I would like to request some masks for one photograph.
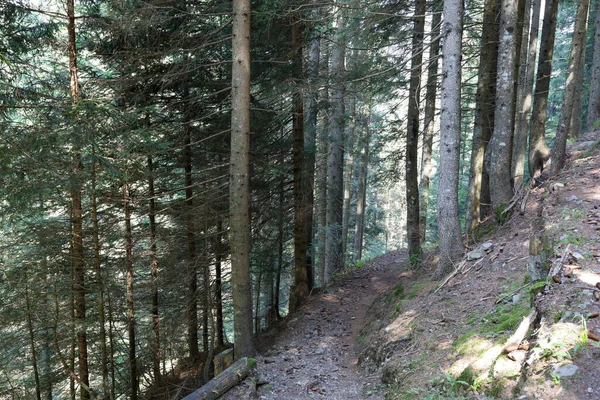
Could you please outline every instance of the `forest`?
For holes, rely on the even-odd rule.
[[[527,190],[556,176],[567,162],[567,144],[600,125],[600,3],[595,0],[230,0],[0,0],[0,399],[149,398],[178,371],[193,370],[202,382],[209,381],[213,356],[234,345],[236,359],[257,354],[255,337],[299,309],[312,294],[322,292],[346,270],[389,252],[407,248],[409,266],[417,274],[427,251],[440,255],[433,275],[438,281],[450,274],[476,236],[506,222]]]

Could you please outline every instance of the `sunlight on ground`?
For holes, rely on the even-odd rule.
[[[416,311],[411,309],[406,311],[385,328],[385,332],[391,335],[391,340],[395,341],[404,338],[408,338],[412,329],[412,323],[415,318],[418,315]]]
[[[600,282],[600,274],[594,273],[590,271],[584,270],[576,270],[575,269],[574,274],[577,278],[577,279],[583,283],[593,286],[598,282]]]

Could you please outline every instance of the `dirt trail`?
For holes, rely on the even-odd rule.
[[[375,299],[397,282],[399,274],[407,267],[407,256],[405,250],[387,254],[347,273],[325,292],[311,297],[298,312],[286,319],[277,331],[259,336],[259,346],[265,349],[257,359],[256,378],[265,382],[254,391],[252,381],[248,380],[230,391],[224,398],[229,400],[248,398],[275,399],[313,399],[326,398],[330,400],[371,399],[382,399],[382,393],[379,374],[368,374],[359,367],[355,348],[360,330],[364,324],[368,310]]]

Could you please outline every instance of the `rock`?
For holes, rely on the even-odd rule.
[[[524,361],[526,357],[526,351],[522,350],[517,350],[512,352],[507,355],[508,358],[513,361],[520,362]]]
[[[577,261],[581,261],[585,259],[585,258],[581,253],[577,252],[573,252],[572,255]]]
[[[580,199],[575,195],[572,195],[566,198],[568,199],[565,200],[570,201],[576,201]]]
[[[512,300],[513,304],[514,304],[518,303],[521,298],[521,295],[519,294],[515,294],[512,298]]]
[[[561,378],[569,377],[574,376],[579,368],[575,365],[571,364],[564,364],[554,368],[553,373],[553,374],[558,376]]]
[[[494,246],[494,245],[492,242],[488,241],[481,245],[480,249],[486,252],[493,250]]]
[[[467,261],[471,261],[482,258],[484,255],[483,251],[480,249],[476,249],[467,253]]]
[[[317,355],[321,355],[325,354],[325,349],[321,348],[323,347],[318,347],[315,351],[314,355],[315,354]]]

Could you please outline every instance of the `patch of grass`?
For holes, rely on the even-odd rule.
[[[520,323],[523,317],[525,317],[530,311],[530,307],[526,306],[520,302],[516,304],[509,303],[498,306],[495,310],[489,313],[484,316],[483,333],[485,333],[489,336],[494,336],[509,331],[514,330]]]
[[[401,284],[403,283],[398,283],[394,288],[394,296],[397,298],[403,298],[404,296],[404,286]]]
[[[487,222],[477,227],[474,231],[472,235],[475,240],[479,241],[479,240],[493,232],[495,228],[494,224],[490,222]]]
[[[565,207],[561,209],[560,213],[562,218],[565,219],[580,219],[585,217],[586,213],[584,209],[580,208],[569,208]]]
[[[412,270],[414,270],[418,268],[422,262],[423,261],[420,254],[410,254],[409,257],[409,263]]]
[[[567,232],[559,239],[559,243],[565,244],[582,245],[583,245],[591,243],[593,242],[587,237],[577,233],[578,232]]]

